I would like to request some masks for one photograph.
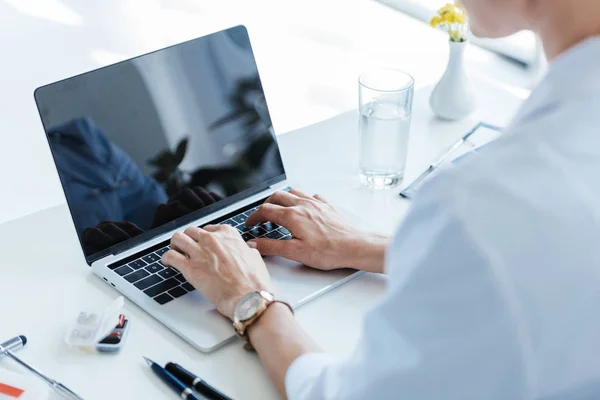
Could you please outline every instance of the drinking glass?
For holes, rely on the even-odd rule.
[[[360,119],[359,123],[360,147],[360,178],[362,183],[374,189],[387,189],[399,185],[402,181],[405,169],[411,120],[414,89],[414,80],[411,75],[396,69],[380,69],[362,74],[359,78],[359,105]]]

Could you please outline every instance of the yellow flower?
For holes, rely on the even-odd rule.
[[[448,3],[439,9],[437,15],[430,20],[430,25],[435,28],[438,27],[449,34],[451,40],[459,42],[465,40],[465,35],[467,28],[468,18],[465,9],[455,1],[454,3]]]
[[[439,26],[442,22],[442,18],[438,16],[434,16],[431,20],[430,22],[430,26],[435,28],[435,27]]]
[[[454,12],[455,8],[455,5],[451,3],[448,3],[446,4],[438,10],[438,14],[443,15],[447,13],[451,13]]]
[[[455,14],[452,12],[447,12],[449,13],[445,13],[442,17],[442,21],[448,23],[448,24],[452,24],[455,23]]]

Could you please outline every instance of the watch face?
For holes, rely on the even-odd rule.
[[[245,321],[253,317],[257,313],[259,308],[263,302],[263,298],[257,293],[251,293],[242,298],[236,307],[235,312],[235,318],[240,321]]]

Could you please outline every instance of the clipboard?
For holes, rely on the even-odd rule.
[[[400,196],[406,199],[412,199],[420,187],[440,170],[445,168],[453,164],[457,164],[468,154],[479,151],[484,146],[500,137],[504,129],[488,123],[481,122],[461,138],[445,152],[411,183],[400,192]]]

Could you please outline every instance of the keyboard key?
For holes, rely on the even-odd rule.
[[[270,222],[266,222],[261,225],[261,227],[264,229],[269,232],[273,231],[278,228],[273,224]]]
[[[163,257],[161,256],[169,250],[169,247],[165,247],[161,249],[160,249],[155,252],[158,256]]]
[[[153,253],[151,253],[144,257],[142,257],[143,260],[149,264],[153,263],[160,260],[162,258]]]
[[[249,216],[256,212],[260,209],[260,206],[256,206],[258,207],[255,207],[249,210],[244,213],[245,215]]]
[[[279,227],[278,230],[280,232],[284,235],[291,235],[291,232],[285,228],[283,227]]]
[[[243,233],[242,235],[242,239],[246,242],[250,240],[256,239],[255,238],[255,237],[249,233]]]
[[[163,305],[175,299],[167,293],[165,293],[158,296],[153,299],[159,303],[159,304]]]
[[[132,268],[126,265],[113,270],[121,276],[127,275],[128,274],[134,271]]]
[[[248,232],[250,233],[256,237],[258,237],[262,236],[267,233],[267,231],[261,227],[254,227]]]
[[[172,297],[177,298],[182,296],[188,293],[189,292],[180,286],[173,289],[168,292]]]
[[[224,224],[229,225],[233,227],[235,227],[239,224],[234,221],[230,219],[222,222],[221,221],[222,226]]]
[[[141,268],[147,265],[148,264],[144,261],[140,259],[138,259],[128,264],[131,268],[136,269],[136,270]]]
[[[231,218],[234,221],[238,224],[242,224],[245,223],[246,219],[247,219],[245,215],[243,214],[239,214],[241,215],[237,215]]]
[[[144,269],[151,273],[156,273],[164,269],[164,268],[161,264],[157,263],[154,263],[149,265]]]
[[[184,283],[181,287],[182,287],[188,291],[189,292],[193,291],[196,289],[189,283],[188,282]]]
[[[163,278],[155,274],[154,274],[134,284],[134,286],[141,290],[143,290],[164,280],[163,279]]]
[[[172,268],[165,268],[165,269],[159,272],[158,274],[162,277],[166,279],[173,277],[179,273],[174,269]]]
[[[131,283],[137,282],[137,281],[150,275],[148,272],[142,269],[135,272],[128,274],[130,275],[125,276],[125,279]]]
[[[177,279],[171,278],[159,283],[149,288],[144,291],[148,296],[153,297],[157,296],[159,294],[174,288],[180,285],[180,283]]]
[[[270,238],[268,239],[273,239],[277,240],[283,238],[284,236],[283,234],[277,231],[272,231],[265,235],[265,237]]]
[[[249,227],[243,224],[236,227],[240,233],[245,233],[252,229],[252,227]]]
[[[187,282],[183,276],[182,274],[179,274],[175,275],[175,278],[181,282],[183,283]]]
[[[292,236],[291,235],[287,235],[282,238],[279,240],[291,240],[292,238]]]

